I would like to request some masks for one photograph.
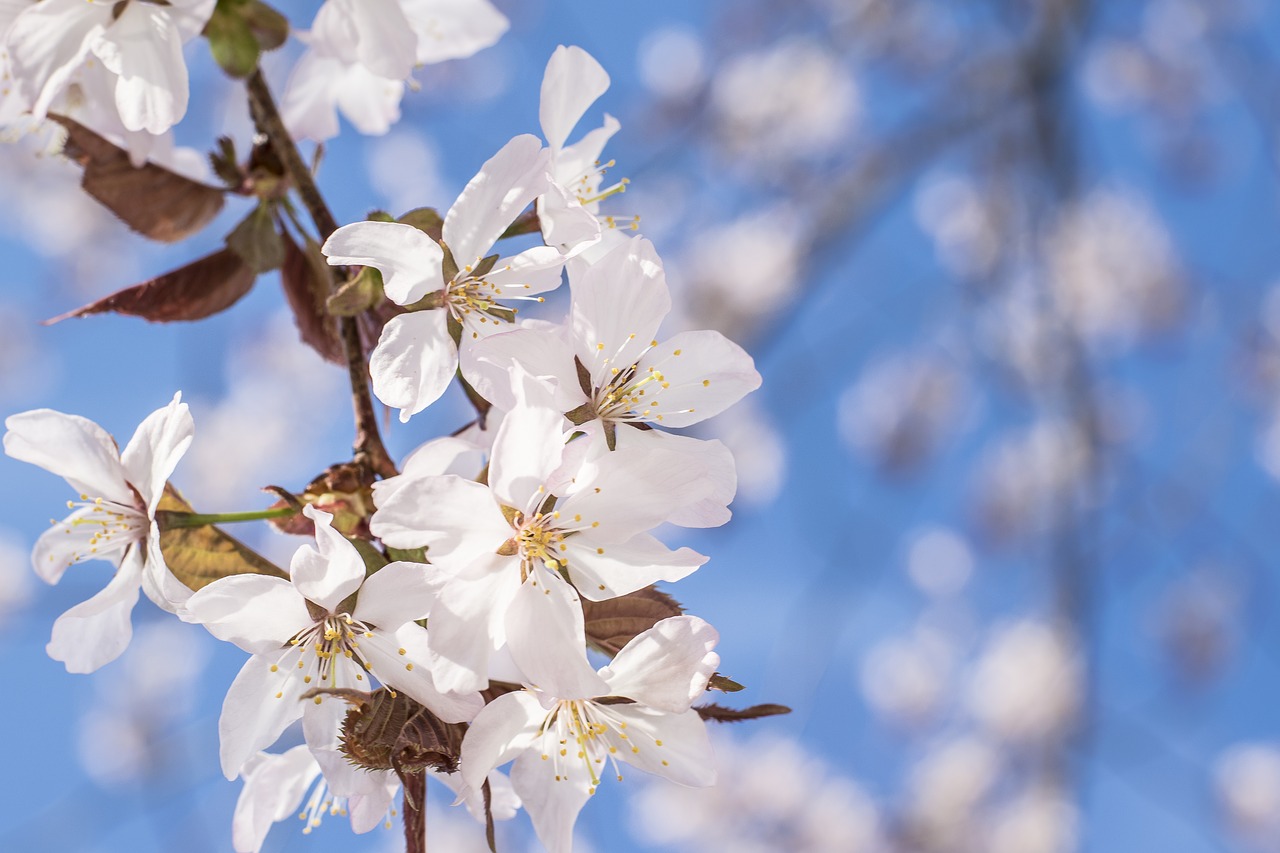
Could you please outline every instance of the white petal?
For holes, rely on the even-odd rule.
[[[610,78],[601,65],[586,51],[576,46],[566,47],[562,45],[557,47],[546,67],[542,84],[539,117],[544,136],[553,151],[563,146],[573,128],[588,108],[609,88]]]
[[[497,286],[502,299],[517,299],[553,290],[561,284],[562,270],[565,260],[559,251],[549,246],[541,246],[529,249],[512,257],[500,259],[492,271],[484,277],[491,284]]]
[[[504,774],[496,770],[489,773],[487,780],[490,786],[490,797],[489,810],[494,820],[508,820],[514,817],[520,808],[521,801],[514,791],[509,778]],[[479,823],[483,824],[486,820],[483,790],[474,789],[467,785],[460,772],[447,773],[429,771],[432,776],[454,792],[457,797],[454,804],[460,802],[464,803],[470,815]]]
[[[10,415],[5,422],[8,431],[3,438],[5,451],[10,457],[39,466],[63,478],[79,493],[88,495],[90,499],[99,497],[125,506],[133,506],[135,501],[114,443],[109,434],[94,422],[84,418],[47,409],[41,409]]]
[[[342,226],[325,241],[322,250],[331,265],[358,265],[375,267],[382,273],[385,294],[397,304],[408,305],[418,301],[430,293],[444,287],[441,271],[443,252],[438,244],[416,227],[401,223],[365,221]]]
[[[119,75],[115,95],[116,105],[123,124],[127,130],[162,134],[185,116],[189,96],[187,71],[183,57],[181,34],[166,8],[149,3],[131,2],[93,45],[94,52],[108,69]]]
[[[571,276],[572,305],[570,323],[579,354],[599,388],[614,376],[613,369],[625,370],[635,363],[655,339],[659,326],[671,308],[671,301],[661,261],[649,240],[637,237],[626,241],[579,274]]]
[[[531,819],[539,839],[550,853],[571,853],[573,846],[573,828],[580,811],[590,797],[590,777],[584,772],[571,772],[555,782],[549,761],[542,761],[540,755],[530,751],[518,758],[511,771],[512,783]],[[575,761],[569,765],[570,772],[583,765]]]
[[[498,237],[531,202],[545,191],[549,181],[546,172],[548,155],[537,138],[527,134],[515,137],[485,163],[464,189],[447,214],[443,226],[443,238],[460,267],[474,263],[486,255]]]
[[[411,73],[415,64],[416,38],[398,0],[362,0],[351,5],[356,29],[358,33],[357,54],[361,63],[374,73],[386,78],[401,80]]]
[[[368,577],[360,589],[352,616],[357,620],[371,624],[392,633],[403,624],[427,617],[444,579],[443,573],[431,566],[413,562],[392,562]]]
[[[528,512],[548,494],[547,485],[563,461],[565,445],[565,420],[561,411],[546,405],[521,404],[510,411],[499,428],[490,462],[489,483],[494,496],[504,505]],[[519,403],[523,403],[529,396],[544,393],[544,387],[515,364],[513,389]],[[542,402],[546,402],[550,396],[546,393]]]
[[[191,443],[194,433],[194,425],[188,406],[181,402],[180,391],[167,406],[152,413],[138,427],[120,457],[127,479],[139,493],[147,507],[148,516],[153,516],[166,482]]]
[[[679,428],[693,424],[720,413],[760,386],[761,378],[749,354],[718,332],[711,330],[683,332],[647,352],[640,359],[637,372],[642,375],[651,368],[661,372],[664,382],[648,399],[654,413],[648,419],[666,427]]]
[[[600,238],[602,228],[597,216],[580,203],[577,196],[558,183],[553,183],[546,194],[540,197],[538,203],[538,214],[543,239],[550,246],[555,246],[562,252],[567,252],[581,244],[595,241]]]
[[[204,625],[215,638],[233,643],[248,653],[269,656],[280,651],[292,636],[315,621],[309,614],[303,598],[293,584],[280,578],[253,574],[240,574],[216,580],[194,593],[186,603],[184,613],[186,620]]]
[[[359,62],[358,46],[359,38],[356,15],[357,0],[325,0],[316,14],[309,33],[309,39],[313,49],[325,56],[334,57],[348,64]]]
[[[486,0],[401,0],[411,25],[418,36],[417,61],[424,64],[431,64],[453,59],[468,57],[497,42],[509,27],[508,19]]]
[[[272,824],[293,816],[303,799],[308,788],[321,771],[304,743],[278,755],[260,753],[251,758],[244,768],[244,786],[237,801],[232,822],[233,849],[238,853],[259,853]]]
[[[452,580],[443,588],[430,616],[428,636],[431,654],[431,668],[436,686],[444,691],[463,692],[484,689],[488,682],[489,657],[506,641],[505,624],[507,611],[520,586],[516,558],[491,555],[479,559],[467,573]]]
[[[528,691],[516,691],[498,697],[483,708],[471,723],[462,743],[460,769],[464,782],[473,789],[480,789],[489,773],[533,745],[537,737],[539,727],[548,714],[535,696]]]
[[[131,614],[139,595],[143,562],[140,550],[135,548],[126,556],[109,584],[95,596],[65,612],[55,621],[46,651],[52,659],[64,662],[69,673],[88,673],[94,671],[118,657],[128,645],[132,636]]]
[[[594,176],[594,180],[588,180],[587,186],[593,194],[598,188],[600,181],[599,165],[604,147],[620,128],[620,124],[613,116],[606,114],[602,126],[589,132],[573,145],[563,147],[555,155],[552,173],[553,179],[574,193],[576,187],[582,186],[582,178]],[[587,205],[588,210],[593,210],[599,205]]]
[[[366,571],[364,562],[356,548],[339,532],[332,528],[332,515],[309,505],[304,508],[304,515],[313,520],[318,549],[305,545],[295,552],[290,565],[290,575],[293,585],[302,596],[331,613],[335,613],[340,603],[359,588],[364,580]]]
[[[553,386],[554,407],[561,412],[568,412],[587,401],[587,396],[582,390],[573,364],[574,353],[560,337],[550,332],[528,328],[519,328],[490,336],[463,350],[460,355],[462,373],[482,397],[505,410],[514,409],[516,402],[511,386],[513,366],[519,364],[533,377]]]
[[[570,576],[586,598],[599,601],[626,594],[661,581],[674,582],[686,577],[706,562],[708,558],[688,548],[673,551],[649,534],[640,534],[623,543],[599,543],[585,533],[567,539],[565,556],[568,561]]]
[[[362,639],[360,648],[372,667],[371,671],[382,682],[405,693],[429,709],[443,721],[452,723],[469,722],[485,705],[478,692],[443,693],[435,683],[430,669],[427,630],[413,624],[406,624],[395,632],[373,631],[374,637]],[[406,650],[404,655],[399,654],[400,649]]]
[[[659,442],[665,451],[686,455],[690,465],[701,468],[701,482],[706,491],[695,496],[684,496],[673,504],[667,522],[681,527],[698,528],[716,527],[724,524],[733,516],[728,507],[736,494],[737,484],[736,462],[731,451],[719,440],[704,440],[658,430],[642,430],[619,425],[616,434],[616,446],[630,448],[634,443]]]
[[[89,52],[91,44],[111,21],[111,7],[106,4],[90,4],[80,0],[46,0],[30,4],[14,21],[6,36],[12,74],[17,85],[32,104],[32,110],[36,117],[43,118],[53,100],[61,93],[69,78],[82,64]]]
[[[338,135],[339,126],[336,108],[338,91],[350,66],[335,58],[323,56],[308,48],[303,54],[291,74],[281,97],[280,110],[287,129],[294,138],[321,142]]]
[[[361,834],[372,830],[383,824],[400,786],[399,779],[393,771],[367,771],[363,792],[348,795],[348,809],[353,833]]]
[[[542,566],[535,566],[530,580],[522,584],[513,599],[506,615],[508,648],[516,663],[524,673],[529,683],[558,698],[574,699],[601,696],[608,694],[608,686],[586,659],[584,619],[579,597],[572,587]]]
[[[110,544],[94,539],[101,527],[85,520],[102,517],[94,508],[81,507],[43,533],[37,540],[32,552],[32,565],[37,575],[50,584],[57,583],[67,568],[74,563],[90,557],[105,560],[118,564],[125,549],[137,546],[140,540],[114,536]],[[137,520],[140,526],[146,523],[139,513]]]
[[[483,466],[484,450],[471,441],[461,436],[445,436],[424,443],[408,455],[401,463],[401,475],[374,483],[373,488],[376,495],[385,489],[389,483],[428,476],[440,476],[451,474],[462,476],[477,474]]]
[[[434,565],[450,572],[460,571],[482,554],[493,554],[512,534],[512,530],[501,514],[488,487],[454,475],[440,477],[413,478],[404,482],[389,494],[384,491],[377,492],[378,508],[370,522],[372,532],[391,547],[408,549],[427,546]]]
[[[346,66],[343,74],[336,82],[334,93],[338,107],[359,133],[373,136],[385,134],[401,117],[400,105],[405,89],[405,83],[400,80],[391,80],[371,73],[362,65]]]
[[[678,714],[654,712],[636,705],[617,705],[609,709],[614,716],[621,718],[627,723],[628,740],[624,741],[613,737],[616,733],[611,730],[608,736],[617,750],[618,757],[636,767],[690,787],[705,787],[715,784],[717,776],[714,755],[706,731],[706,725],[694,709]]]
[[[375,395],[388,406],[401,409],[400,420],[404,422],[437,400],[448,387],[457,368],[458,358],[455,346],[447,331],[446,313],[440,309],[407,313],[391,318],[384,327],[379,341],[370,358],[370,371]]]
[[[287,727],[302,716],[303,704],[297,700],[307,687],[302,678],[294,674],[298,652],[290,648],[274,659],[255,655],[249,659],[233,681],[224,700],[219,723],[221,768],[228,780],[234,780],[248,760],[257,752],[274,743]]]
[[[719,666],[720,656],[713,651],[720,637],[713,627],[698,617],[685,615],[662,620],[652,628],[634,637],[599,674],[609,683],[609,695],[626,696],[643,705],[671,713],[683,713],[705,692],[708,680]]]

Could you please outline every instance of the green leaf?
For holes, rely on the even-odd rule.
[[[168,568],[180,581],[193,590],[198,590],[217,579],[242,574],[261,574],[288,579],[287,573],[239,541],[214,526],[164,529],[162,513],[166,511],[190,513],[193,509],[172,486],[167,485],[158,507],[157,522],[161,524],[160,547]]]
[[[427,548],[423,547],[410,549],[399,549],[385,546],[386,553],[389,560],[397,562],[412,562],[426,564],[428,563],[427,552]]]
[[[603,601],[592,601],[582,597],[586,638],[589,645],[609,655],[615,655],[634,637],[653,627],[658,621],[683,614],[683,609],[672,597],[654,587],[648,587],[632,593]]]
[[[422,231],[435,241],[440,242],[442,238],[443,219],[435,209],[427,207],[421,207],[410,211],[401,216],[398,221],[404,224],[408,224]]]
[[[250,76],[256,68],[261,50],[259,41],[243,13],[244,0],[219,0],[204,30],[213,58],[230,77],[241,79]]]
[[[360,555],[366,567],[366,575],[371,575],[387,565],[389,561],[386,555],[382,553],[371,543],[362,539],[348,537],[348,541],[352,544]]]
[[[362,267],[360,273],[340,286],[338,290],[327,299],[327,312],[335,316],[356,316],[379,305],[384,297],[383,284],[380,272],[374,267]]]
[[[708,683],[707,690],[717,690],[729,693],[737,692],[746,688],[742,685],[717,672],[711,676]]]
[[[226,245],[244,260],[251,268],[260,273],[276,269],[283,265],[285,258],[285,245],[274,220],[270,203],[263,201],[226,236]]]

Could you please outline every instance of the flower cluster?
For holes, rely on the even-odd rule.
[[[648,239],[623,233],[600,205],[626,183],[604,186],[601,150],[620,125],[611,117],[570,145],[572,130],[610,84],[604,69],[580,47],[558,47],[545,69],[540,116],[543,136],[517,135],[485,163],[442,218],[364,221],[338,227],[318,248],[341,281],[373,287],[381,332],[366,356],[373,394],[408,422],[460,381],[479,411],[473,427],[426,443],[390,471],[359,455],[268,511],[200,516],[166,482],[194,436],[191,415],[179,399],[147,418],[122,453],[103,429],[82,418],[41,409],[8,418],[5,451],[63,476],[80,498],[35,546],[35,570],[50,583],[81,559],[108,559],[118,567],[106,590],[58,619],[48,651],[74,672],[93,671],[124,651],[139,588],[159,605],[250,655],[226,694],[219,724],[222,771],[246,781],[234,822],[234,849],[257,853],[273,823],[301,809],[309,830],[326,811],[347,813],[357,833],[384,821],[402,784],[407,810],[418,809],[410,783],[428,772],[450,786],[480,821],[512,817],[523,806],[548,849],[568,851],[577,814],[607,774],[622,778],[620,761],[689,786],[709,786],[717,777],[703,720],[727,709],[694,706],[717,679],[716,630],[652,587],[691,575],[708,557],[655,536],[662,525],[699,529],[725,524],[737,485],[733,458],[723,444],[678,432],[726,410],[761,384],[750,355],[716,331],[662,332],[672,302],[660,258]],[[322,138],[336,130],[333,107],[376,109],[365,84],[400,84],[416,64],[473,52],[497,39],[507,24],[486,2],[328,0],[319,11],[285,103],[295,134]],[[42,0],[16,16],[11,35],[69,29],[106,66],[73,65],[66,30],[37,57],[26,35],[8,60],[36,112],[51,108],[72,74],[115,73],[117,102],[126,130],[160,133],[182,115],[180,38],[211,13],[190,3],[90,5],[75,16],[57,0]],[[209,524],[275,518],[283,530],[311,537],[280,570]],[[133,75],[148,53],[112,52],[113,41],[142,14],[169,39],[146,41],[164,75]],[[568,276],[568,308],[560,323],[521,316]],[[494,248],[509,236],[540,233],[541,244],[513,253]],[[275,755],[267,751],[298,721],[306,743]]]

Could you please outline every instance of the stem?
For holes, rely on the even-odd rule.
[[[264,510],[224,513],[193,513],[173,511],[160,511],[156,513],[157,519],[163,518],[162,529],[189,528],[218,524],[265,520],[295,516],[300,508],[289,506]]]
[[[427,847],[425,814],[426,810],[426,772],[401,775],[404,790],[403,797],[403,820],[406,844],[406,853],[426,853]]]
[[[266,135],[285,166],[286,171],[317,229],[320,241],[325,241],[339,226],[323,198],[304,159],[284,124],[277,106],[260,69],[256,69],[247,81],[251,110],[259,130]],[[382,442],[369,388],[369,375],[356,317],[340,317],[339,328],[346,357],[355,418],[356,434],[353,447],[355,461],[384,477],[396,476],[397,470]],[[335,293],[340,283],[337,268],[332,268],[330,287]]]

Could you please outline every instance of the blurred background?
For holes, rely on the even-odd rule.
[[[341,222],[429,204],[445,209],[477,167],[515,133],[536,132],[541,70],[557,43],[581,45],[601,61],[614,80],[582,128],[611,113],[623,123],[608,152],[631,183],[610,211],[635,216],[663,256],[678,306],[666,328],[720,328],[755,355],[765,386],[699,432],[725,440],[739,460],[735,519],[722,529],[666,536],[711,555],[711,562],[673,592],[721,631],[722,671],[748,687],[725,704],[786,703],[793,715],[716,729],[722,785],[693,793],[634,772],[596,796],[580,822],[581,850],[1029,853],[1280,850],[1280,119],[1280,8],[1267,0],[657,0],[639,4],[495,0],[513,24],[502,42],[470,59],[421,69],[400,123],[382,138],[345,131],[327,146],[319,180]],[[182,389],[198,434],[173,481],[205,512],[264,507],[261,485],[300,487],[350,449],[350,414],[343,373],[301,345],[273,276],[227,313],[197,324],[161,326],[109,315],[42,327],[38,322],[213,250],[247,208],[241,203],[190,242],[163,248],[133,235],[78,190],[79,171],[29,135],[0,150],[0,407],[6,413],[45,405],[98,420],[124,442],[140,419]],[[131,650],[93,676],[69,676],[42,651],[55,616],[102,587],[110,567],[87,563],[48,589],[29,571],[28,548],[68,496],[55,476],[0,458],[0,614],[9,697],[0,713],[9,758],[0,813],[0,850],[208,852],[230,850],[230,817],[240,786],[218,773],[216,721],[222,697],[245,656],[141,601]],[[188,46],[194,95],[178,141],[205,151],[225,132],[246,148],[251,133],[241,88],[220,76],[199,42]],[[356,837],[339,817],[307,836],[288,822],[272,831],[264,851],[402,850],[398,828]],[[468,422],[472,412],[456,388],[423,415],[387,431],[395,455]],[[434,851],[483,850],[483,831],[433,786],[429,827]],[[302,541],[243,526],[233,531],[282,562]],[[537,849],[525,816],[498,828],[503,850]],[[278,90],[301,50],[296,41],[265,60]],[[308,26],[315,4],[282,4],[298,27]]]

